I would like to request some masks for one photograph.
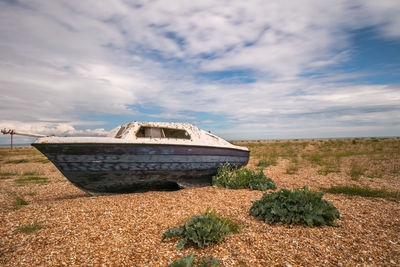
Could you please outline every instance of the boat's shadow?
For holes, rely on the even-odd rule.
[[[137,189],[130,191],[119,192],[111,193],[94,193],[82,191],[77,193],[74,193],[70,195],[61,196],[49,197],[41,200],[44,201],[61,201],[65,200],[84,199],[89,198],[102,197],[120,195],[139,194],[149,192],[169,192],[182,190],[183,188],[168,187],[162,188],[164,187],[156,187],[152,188],[145,188]]]

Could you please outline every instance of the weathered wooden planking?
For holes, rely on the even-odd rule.
[[[80,163],[133,163],[131,162],[140,163],[158,163],[167,162],[176,163],[180,162],[183,163],[206,162],[242,162],[247,160],[247,157],[234,156],[214,155],[147,155],[69,155],[61,154],[55,155],[50,153],[47,157],[53,161],[65,163],[75,162]]]
[[[49,158],[68,180],[78,187],[91,193],[121,193],[147,190],[145,188],[160,188],[173,185],[177,187],[196,187],[210,185],[212,176],[216,174],[218,167],[227,163],[236,166],[241,166],[247,164],[249,157],[249,151],[237,150],[230,148],[203,147],[199,146],[132,144],[95,144],[91,143],[85,144],[43,144],[33,143],[35,147]]]
[[[146,144],[104,144],[90,143],[68,144],[49,144],[33,143],[32,145],[45,154],[52,154],[56,155],[60,154],[83,155],[110,155],[108,154],[117,155],[213,155],[236,156],[249,156],[249,151],[238,150],[230,148],[183,145],[162,145],[156,144],[152,145]]]

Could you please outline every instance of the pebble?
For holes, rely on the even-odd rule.
[[[344,210],[347,215],[338,220],[339,227],[319,227],[287,226],[279,224],[269,225],[247,214],[252,201],[259,199],[263,193],[258,191],[244,190],[231,190],[208,187],[170,192],[152,192],[133,194],[90,197],[69,183],[60,183],[56,181],[66,179],[49,163],[37,165],[29,163],[18,166],[18,172],[41,170],[52,182],[48,184],[17,187],[12,179],[2,180],[0,196],[0,266],[49,266],[53,265],[134,266],[165,266],[181,256],[191,254],[212,256],[221,259],[229,267],[234,263],[246,266],[319,266],[337,262],[338,267],[363,265],[363,259],[370,265],[378,266],[397,265],[393,255],[397,255],[398,233],[394,223],[400,216],[400,208],[397,202],[380,199],[356,197],[352,198],[342,195],[325,194],[324,197],[336,206],[341,214]],[[227,237],[222,243],[199,249],[189,245],[179,252],[175,249],[179,239],[173,239],[160,243],[163,232],[172,227],[178,226],[193,215],[203,213],[208,208],[214,209],[219,213],[237,220],[243,227],[241,233]],[[348,178],[345,173],[333,173],[326,176],[318,175],[314,168],[300,168],[297,175],[284,174],[287,161],[281,159],[276,166],[268,166],[268,176],[274,180],[279,188],[294,188],[308,185],[313,189],[336,183],[345,184]],[[16,211],[6,208],[12,201],[12,196],[5,194],[6,191],[22,194],[31,191],[37,194],[33,196],[26,196],[29,204]],[[42,229],[28,235],[17,232],[20,226],[35,221],[42,225]],[[379,182],[384,186],[400,190],[396,185],[385,178],[380,178]],[[12,171],[9,165],[1,165],[1,171]],[[358,229],[359,219],[358,214],[362,214],[362,224]],[[373,179],[366,179],[365,184],[372,185]],[[51,205],[51,212],[45,208]],[[251,158],[250,167],[255,158]],[[370,211],[379,210],[379,214]]]

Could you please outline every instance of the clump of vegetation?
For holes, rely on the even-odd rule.
[[[15,195],[15,197],[12,203],[13,210],[18,210],[23,206],[28,205],[28,202],[22,197]]]
[[[37,163],[48,163],[51,161],[46,158],[35,158],[37,159],[33,159],[32,162]]]
[[[363,166],[354,161],[352,161],[351,164],[349,174],[351,178],[351,179],[356,181],[363,175],[366,170],[367,169]]]
[[[201,259],[197,265],[199,267],[213,267],[222,266],[219,260],[219,259],[212,257],[203,257],[205,258]]]
[[[230,189],[239,189],[248,188],[252,190],[258,190],[265,191],[269,189],[276,189],[276,185],[271,178],[266,178],[262,170],[254,171],[244,168],[240,169],[232,168],[229,164],[225,164],[218,169],[217,175],[213,177],[213,185],[217,187],[224,187]]]
[[[341,171],[340,166],[340,162],[338,158],[334,158],[332,159],[328,158],[325,160],[320,162],[322,163],[319,165],[323,167],[319,170],[317,172],[322,175],[326,175],[330,173],[337,173]]]
[[[260,160],[257,165],[259,167],[267,167],[273,164],[271,164],[271,163],[265,160]]]
[[[9,164],[16,164],[27,163],[30,161],[26,159],[19,159],[17,160],[9,160],[4,163]]]
[[[205,257],[196,263],[195,258],[195,254],[193,253],[186,256],[184,254],[181,258],[174,260],[170,265],[169,263],[168,267],[191,267],[195,266],[200,267],[214,267],[221,266],[220,261],[216,258]]]
[[[25,194],[29,196],[33,196],[37,195],[37,193],[33,191],[30,191]]]
[[[291,163],[287,166],[286,171],[285,173],[288,174],[296,174],[298,170],[298,165],[295,163]]]
[[[192,267],[194,262],[194,255],[193,253],[186,256],[184,254],[181,258],[174,260],[170,265],[169,263],[168,267]]]
[[[335,187],[325,188],[321,188],[321,190],[327,193],[338,194],[344,194],[353,196],[355,195],[365,197],[369,197],[382,198],[400,200],[400,192],[398,191],[391,191],[384,189],[372,189],[367,187],[351,186],[333,186]]]
[[[41,229],[42,227],[41,225],[36,222],[34,222],[34,223],[26,225],[20,226],[18,229],[19,232],[29,234]]]
[[[0,148],[0,155],[1,157],[18,156],[43,156],[39,151],[32,147],[15,147],[11,150],[8,148],[7,148],[3,147],[5,148]]]
[[[176,249],[182,249],[188,242],[192,242],[199,247],[210,245],[214,243],[220,243],[225,235],[228,235],[236,233],[239,231],[239,225],[228,218],[224,218],[213,211],[206,211],[205,213],[200,215],[191,217],[191,219],[182,226],[178,227],[171,228],[163,234],[162,241],[169,238],[176,237],[181,237],[182,239],[178,245],[177,245]]]
[[[271,163],[271,165],[276,165],[280,159],[286,159],[291,160],[293,164],[288,165],[290,168],[286,171],[288,174],[299,172],[291,167],[297,167],[299,171],[302,168],[308,168],[310,165],[315,168],[318,173],[324,175],[335,172],[347,172],[351,177],[350,169],[344,169],[342,165],[350,160],[356,161],[364,174],[357,174],[357,168],[353,169],[353,179],[357,180],[362,175],[367,176],[371,171],[369,163],[379,159],[379,166],[383,166],[380,171],[379,176],[392,175],[393,165],[397,174],[400,172],[400,168],[398,164],[400,157],[400,145],[399,138],[358,138],[356,139],[313,140],[304,140],[294,141],[254,142],[255,141],[237,143],[237,144],[248,147],[251,151],[253,158]],[[299,161],[295,163],[294,159]]]
[[[16,182],[16,183],[21,184],[32,183],[39,184],[43,184],[48,182],[50,180],[46,177],[43,177],[31,176],[29,177],[22,177],[17,179]]]
[[[11,172],[0,172],[0,179],[5,180],[5,179],[9,179],[13,176],[19,175],[17,173]]]
[[[24,176],[33,176],[40,175],[43,173],[39,171],[34,170],[36,171],[27,171],[22,174]]]
[[[29,160],[27,159],[21,159],[13,160],[9,160],[4,163],[8,164],[17,164],[33,162],[34,163],[46,163],[51,162],[46,158],[34,158]]]
[[[250,211],[251,215],[260,218],[268,224],[272,224],[277,222],[281,222],[285,224],[305,224],[309,226],[334,225],[334,220],[340,218],[339,212],[334,205],[327,201],[322,199],[324,193],[311,191],[306,187],[299,189],[291,190],[281,189],[279,192],[265,193],[260,200],[254,201]]]

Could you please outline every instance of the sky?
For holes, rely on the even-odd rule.
[[[229,140],[393,136],[400,136],[400,0],[339,0],[331,1],[309,0],[247,0],[200,0],[196,1],[166,0],[133,1],[115,0],[50,1],[46,0],[1,0],[0,6],[0,128],[12,128],[20,131],[65,136],[102,135],[121,124],[133,121],[161,121],[188,122]],[[32,142],[30,138],[18,137],[16,143]],[[8,144],[10,137],[1,135],[0,144]]]

